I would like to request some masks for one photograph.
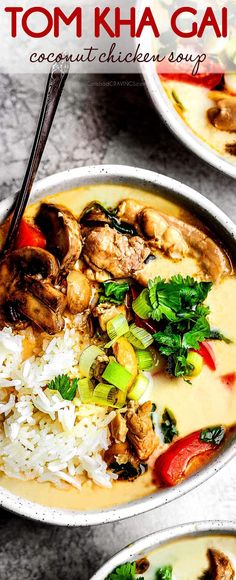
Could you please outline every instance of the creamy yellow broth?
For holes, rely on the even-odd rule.
[[[166,545],[155,550],[147,555],[150,565],[149,569],[144,576],[146,580],[153,580],[155,577],[155,572],[157,568],[166,565],[173,565],[173,580],[196,580],[205,570],[209,568],[209,563],[207,557],[207,549],[213,548],[223,552],[230,560],[236,572],[236,536],[204,536],[191,539],[185,539],[169,543]]]
[[[232,425],[236,420],[236,388],[230,389],[223,385],[220,379],[220,375],[231,372],[236,371],[236,310],[234,306],[236,291],[236,278],[232,275],[212,288],[208,300],[211,310],[211,319],[212,325],[220,330],[233,341],[230,345],[220,342],[214,342],[214,349],[217,360],[217,370],[212,373],[205,364],[200,375],[192,380],[192,386],[180,379],[171,379],[161,374],[153,377],[153,381],[146,395],[146,399],[152,400],[161,411],[166,407],[170,408],[176,416],[180,437],[190,433],[197,429],[217,424]],[[64,489],[55,488],[51,483],[39,483],[35,481],[23,481],[11,479],[4,475],[0,479],[1,485],[14,493],[18,495],[47,506],[81,510],[87,511],[111,506],[138,499],[157,490],[152,482],[151,470],[133,482],[114,482],[112,489],[101,488],[90,482],[84,484],[81,492],[66,484]],[[125,186],[101,185],[93,185],[51,196],[44,199],[65,205],[75,213],[79,214],[86,204],[94,200],[108,202],[112,206],[116,206],[120,200],[129,197],[141,200],[146,204],[170,214],[183,217],[188,214],[172,203],[158,196]],[[194,260],[187,260],[182,263],[173,263],[176,271],[185,274],[192,274],[196,269],[196,264]],[[164,277],[173,273],[169,261],[164,258],[158,262],[159,268],[158,274]],[[32,217],[35,213],[38,203],[27,208],[27,216]]]
[[[223,156],[226,159],[232,163],[236,164],[236,156],[232,155],[226,151],[226,145],[235,143],[236,133],[232,132],[222,131],[214,127],[214,125],[208,120],[207,111],[216,104],[209,98],[209,89],[204,87],[187,83],[172,80],[163,82],[163,85],[173,105],[185,122],[197,136]],[[176,101],[173,97],[173,93],[184,108],[182,109],[176,105]]]

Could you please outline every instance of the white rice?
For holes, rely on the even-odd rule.
[[[13,334],[12,329],[6,328],[0,331],[0,470],[10,477],[22,479],[36,479],[40,481],[49,481],[60,487],[65,481],[80,489],[84,481],[89,479],[102,486],[110,487],[115,476],[107,472],[107,468],[101,453],[109,447],[109,431],[108,426],[115,413],[107,413],[105,408],[93,405],[83,405],[77,395],[72,402],[63,399],[60,394],[47,388],[48,382],[60,374],[68,374],[78,377],[78,360],[80,352],[79,336],[75,329],[66,328],[60,336],[43,342],[43,354],[23,360],[23,336]]]

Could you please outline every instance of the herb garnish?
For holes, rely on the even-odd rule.
[[[56,390],[59,392],[63,399],[71,401],[74,399],[76,392],[78,384],[78,379],[76,378],[71,379],[68,375],[62,374],[64,375],[59,375],[55,377],[55,379],[51,381],[48,385],[48,388],[52,390]]]
[[[115,229],[120,233],[133,236],[137,234],[135,228],[127,222],[123,222],[116,216],[118,208],[110,210],[104,206],[99,202],[95,202],[88,206],[82,216],[80,221],[85,225],[92,227],[94,225],[98,225],[100,221],[102,225],[105,223],[99,220],[95,223],[89,219],[89,214],[95,210],[100,210],[105,216],[108,220],[109,226]]]
[[[168,281],[158,277],[153,280],[149,281],[148,288],[142,291],[140,295],[133,303],[133,308],[136,314],[141,316],[144,311],[144,300],[145,302],[145,317],[154,319],[160,323],[160,330],[153,335],[161,354],[167,357],[167,368],[169,373],[176,377],[192,375],[193,365],[188,363],[187,358],[189,349],[199,350],[201,342],[207,339],[215,339],[228,341],[219,331],[211,330],[207,317],[209,313],[209,307],[204,303],[212,286],[212,282],[198,282],[189,276],[175,275]],[[143,300],[139,298],[143,296]]]
[[[155,580],[172,580],[172,566],[170,565],[166,566],[163,566],[159,568],[156,572],[155,576]]]
[[[129,284],[126,282],[119,282],[107,281],[102,283],[102,294],[101,294],[99,299],[99,303],[110,302],[117,304],[121,304],[124,300],[125,296],[129,289]]]
[[[176,420],[174,415],[171,410],[166,408],[162,416],[161,427],[162,432],[164,436],[164,443],[171,443],[174,437],[178,435],[178,431],[176,425]]]
[[[136,562],[131,562],[133,563],[126,563],[117,567],[112,573],[107,576],[106,580],[135,580],[136,578]],[[143,576],[136,579],[139,580],[144,580]]]
[[[215,426],[217,427],[208,428],[201,431],[200,438],[201,441],[209,443],[212,443],[212,445],[220,445],[225,436],[225,430],[223,426]]]

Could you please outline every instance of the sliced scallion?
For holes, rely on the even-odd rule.
[[[146,390],[148,386],[149,382],[148,378],[142,373],[140,373],[132,387],[128,393],[128,398],[137,401],[142,397]]]
[[[124,314],[120,313],[109,321],[108,320],[107,327],[107,333],[111,341],[104,346],[108,349],[117,339],[118,338],[122,336],[128,332],[129,328],[127,320]]]
[[[116,390],[113,386],[102,383],[99,383],[95,388],[93,392],[92,402],[103,406],[115,406],[116,394]]]
[[[81,379],[78,382],[78,386],[80,398],[82,403],[87,404],[91,403],[92,402],[93,394],[93,385],[91,381],[86,377]]]
[[[123,392],[125,392],[127,389],[132,377],[131,373],[124,367],[115,361],[110,361],[104,371],[102,377],[103,378],[109,383],[113,385]]]
[[[149,333],[144,329],[137,326],[133,323],[129,328],[129,332],[126,335],[126,337],[131,344],[136,348],[139,349],[144,350],[150,346],[152,344],[154,340],[151,334]]]
[[[148,371],[154,368],[155,362],[151,352],[149,351],[151,350],[144,350],[138,349],[137,351],[136,349],[136,353],[138,364],[138,366],[140,370],[144,370]]]
[[[91,368],[95,361],[98,356],[104,355],[104,351],[95,345],[94,345],[87,347],[81,354],[79,364],[79,369],[81,374],[86,377],[89,377],[90,375]]]
[[[148,288],[145,288],[140,294],[133,302],[132,304],[132,308],[137,315],[142,319],[146,319],[150,318],[152,312],[152,308],[149,297],[149,292]]]

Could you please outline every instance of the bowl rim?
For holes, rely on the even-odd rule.
[[[236,535],[236,523],[232,521],[211,520],[205,521],[183,524],[177,526],[165,528],[165,529],[147,535],[137,540],[117,553],[112,557],[94,574],[90,580],[105,580],[106,576],[114,570],[117,566],[136,558],[142,553],[149,552],[173,541],[186,538],[200,537],[206,535],[214,536],[221,535]]]
[[[192,204],[197,212],[203,212],[212,223],[212,218],[227,234],[236,249],[236,226],[215,204],[196,191],[186,185],[171,178],[148,170],[122,165],[96,165],[67,170],[47,177],[37,182],[33,188],[31,201],[33,202],[59,191],[65,191],[85,185],[96,183],[108,183],[135,186],[148,191],[152,191],[164,196],[167,189],[167,198],[178,200],[180,204]],[[225,448],[224,452],[205,468],[189,478],[179,486],[170,488],[129,503],[108,508],[89,512],[84,512],[68,509],[51,508],[28,500],[9,491],[0,486],[0,506],[25,517],[55,525],[74,526],[82,526],[95,525],[117,521],[152,510],[178,498],[207,480],[211,476],[216,473],[236,455],[236,438]],[[0,216],[4,216],[12,205],[13,197],[0,201]]]
[[[152,101],[154,106],[169,129],[175,136],[181,142],[196,155],[202,159],[207,163],[221,172],[235,179],[236,177],[236,164],[231,163],[211,147],[193,132],[189,126],[182,120],[180,116],[174,108],[167,96],[159,77],[155,69],[154,62],[148,63],[140,63],[139,67],[144,80],[147,91]],[[151,44],[151,36],[149,31],[145,30],[142,35],[142,45],[144,53],[148,52],[152,53]],[[137,4],[137,8],[142,14],[142,7],[146,6],[145,0],[138,0]]]

